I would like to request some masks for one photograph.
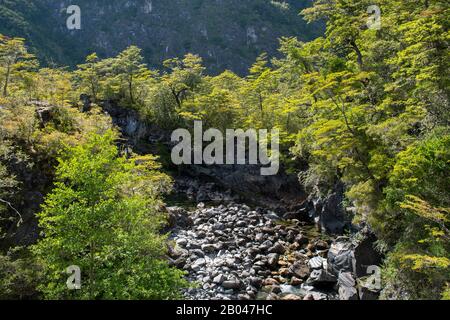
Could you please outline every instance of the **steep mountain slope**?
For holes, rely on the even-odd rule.
[[[123,0],[108,1],[102,0],[80,0],[76,2],[65,0],[38,0],[34,1],[18,0],[1,0],[0,5],[0,33],[12,36],[26,37],[40,55],[41,60],[66,65],[72,65],[82,62],[85,56],[95,51],[101,57],[113,56],[131,44],[137,45],[143,49],[146,60],[151,67],[160,67],[163,60],[190,52],[202,55],[209,72],[216,73],[228,68],[242,75],[262,51],[275,55],[279,36],[297,36],[303,40],[308,40],[320,34],[323,30],[317,25],[307,25],[297,13],[309,4],[310,0],[279,2],[267,0],[169,0],[139,0],[135,1]],[[77,4],[81,9],[81,30],[68,30],[66,26],[67,7],[72,4]]]

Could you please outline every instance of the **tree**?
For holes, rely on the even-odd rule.
[[[158,211],[160,193],[169,189],[168,177],[159,173],[153,158],[129,159],[119,156],[117,148],[114,144],[115,134],[109,131],[102,135],[92,135],[84,144],[69,149],[66,156],[60,159],[56,174],[57,178],[54,190],[47,196],[43,210],[38,216],[43,236],[33,248],[33,252],[44,267],[46,280],[40,288],[47,298],[116,299],[163,299],[179,297],[179,290],[185,283],[182,277],[183,273],[169,267],[163,259],[165,252],[165,236],[159,234],[159,228],[165,219]],[[65,269],[72,265],[80,266],[82,273],[82,289],[77,291],[68,291],[65,283],[68,276],[64,274]]]
[[[131,46],[125,50],[118,55],[114,60],[113,69],[116,75],[120,82],[125,84],[125,91],[131,104],[134,105],[136,102],[135,94],[137,83],[147,80],[151,74],[143,62],[143,58],[141,54],[141,49],[135,46]]]
[[[416,14],[392,16],[392,23],[397,26],[393,35],[401,40],[402,46],[389,63],[394,70],[393,77],[394,81],[389,89],[398,100],[402,99],[407,106],[420,106],[427,110],[427,118],[431,125],[450,125],[450,112],[448,106],[450,102],[450,74],[449,31],[448,27],[450,23],[448,1],[426,1],[411,8],[402,1],[393,1],[391,5],[395,11],[406,12],[414,10]],[[405,92],[406,96],[398,95]]]
[[[202,89],[202,82],[205,80],[202,74],[204,69],[201,58],[195,55],[187,54],[183,59],[175,58],[164,61],[165,70],[162,75],[159,75],[152,78],[149,84],[150,88],[146,100],[146,107],[143,111],[151,115],[152,119],[160,126],[166,128],[172,128],[180,126],[183,121],[183,115],[187,115],[187,111],[183,104],[189,98],[193,98],[197,91]]]
[[[360,47],[359,42],[361,35],[362,27],[367,19],[366,13],[368,6],[372,4],[370,1],[340,0],[316,0],[311,8],[303,9],[302,14],[309,23],[321,19],[326,19],[327,24],[326,35],[327,42],[332,48],[345,52],[343,53],[351,52],[355,54],[357,63],[361,69],[364,65],[364,61],[363,53]]]
[[[271,129],[273,125],[270,113],[271,111],[270,100],[276,95],[277,83],[275,75],[272,69],[268,65],[268,61],[267,54],[263,53],[258,57],[256,62],[250,69],[250,73],[246,80],[246,84],[242,89],[242,95],[244,99],[243,106],[247,111],[246,113],[248,125],[251,124],[257,127]]]
[[[76,73],[80,78],[82,87],[87,89],[90,93],[91,97],[95,103],[97,101],[100,88],[101,79],[102,75],[101,74],[102,70],[101,65],[99,62],[99,59],[96,53],[93,53],[86,58],[86,63],[78,66]]]
[[[202,65],[202,60],[199,56],[188,54],[181,60],[176,58],[164,61],[164,66],[170,70],[170,72],[162,77],[163,83],[169,88],[174,100],[175,100],[177,108],[181,108],[184,99],[189,96],[201,82],[204,69]]]
[[[0,299],[23,300],[35,299],[39,297],[39,292],[36,290],[39,283],[42,270],[35,260],[31,253],[26,248],[18,247],[19,248],[10,249],[5,256],[0,253]]]
[[[9,224],[12,221],[17,221],[16,224],[18,225],[23,222],[21,214],[19,212],[13,205],[9,200],[13,195],[12,191],[17,188],[17,182],[14,176],[11,176],[4,165],[0,162],[0,239],[3,239],[6,235],[3,234],[2,228],[5,224]],[[9,211],[15,212],[13,216],[7,214],[5,218],[5,213]]]
[[[448,5],[440,0],[419,2],[388,0],[378,2],[382,12],[382,29],[372,30],[366,28],[368,1],[338,0],[315,0],[312,8],[305,9],[303,13],[309,21],[325,18],[327,25],[326,37],[304,45],[291,40],[283,40],[282,49],[287,57],[279,62],[281,68],[294,70],[299,89],[298,102],[306,106],[304,110],[306,117],[294,151],[308,162],[308,171],[301,174],[303,181],[325,194],[333,188],[336,182],[343,182],[346,188],[346,198],[356,213],[354,223],[366,223],[378,235],[380,247],[391,249],[386,258],[385,274],[389,275],[388,284],[400,279],[409,294],[415,297],[439,297],[448,278],[448,242],[442,235],[448,227],[448,218],[441,219],[444,213],[448,215],[448,150],[448,77]]]
[[[388,186],[384,189],[385,196],[383,200],[379,202],[379,207],[370,217],[370,223],[384,241],[390,244],[392,248],[386,263],[386,269],[395,268],[394,272],[385,272],[388,276],[388,282],[393,283],[400,282],[400,286],[406,289],[413,298],[426,299],[434,298],[438,299],[448,283],[450,274],[450,183],[448,176],[450,161],[450,137],[446,131],[441,128],[431,133],[421,141],[412,144],[404,151],[398,154],[390,177]]]
[[[8,88],[10,84],[12,76],[21,71],[22,72],[25,70],[35,66],[34,56],[28,53],[27,49],[24,44],[25,39],[19,38],[9,38],[0,34],[0,68],[3,74],[3,86],[2,91],[3,97],[8,96]]]

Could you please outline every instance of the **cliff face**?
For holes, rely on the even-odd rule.
[[[85,56],[96,51],[100,57],[113,56],[131,44],[137,45],[142,48],[147,62],[151,67],[160,67],[163,60],[173,57],[181,56],[188,52],[199,54],[204,60],[209,72],[214,73],[229,69],[241,74],[245,73],[257,56],[263,52],[274,55],[278,46],[278,38],[282,36],[295,36],[306,41],[319,35],[322,31],[320,26],[307,24],[298,14],[300,10],[310,4],[309,0],[294,0],[286,1],[290,6],[280,5],[283,1],[259,0],[118,0],[111,1],[101,0],[79,0],[75,2],[67,0],[39,0],[35,1],[16,0],[0,3],[0,32],[12,36],[26,37],[41,54],[41,59],[47,62],[51,61],[67,65],[72,65],[82,62]],[[72,4],[77,4],[81,9],[81,30],[67,30],[66,21],[69,16],[66,8]]]

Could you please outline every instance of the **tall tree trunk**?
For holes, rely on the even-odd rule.
[[[178,108],[181,108],[182,104],[182,98],[179,97],[188,89],[185,88],[181,90],[177,93],[174,88],[170,88],[171,91],[174,97],[177,104]]]
[[[133,93],[133,77],[131,74],[129,81],[129,91],[131,103],[133,104],[135,103]]]
[[[351,46],[355,52],[357,56],[357,61],[361,69],[363,66],[363,56],[359,48],[354,40],[353,39],[350,43]]]
[[[91,83],[91,88],[92,98],[94,102],[97,102],[97,94],[96,81],[92,79],[91,78],[90,85]]]
[[[181,102],[179,98],[179,94],[176,93],[175,89],[171,88],[171,91],[175,99],[177,105],[179,109],[180,107],[181,109]]]
[[[8,88],[10,76],[11,70],[11,66],[9,65],[8,64],[7,69],[5,80],[5,83],[3,89],[3,96],[6,97],[7,97],[8,93]]]

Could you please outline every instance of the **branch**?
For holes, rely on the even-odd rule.
[[[22,216],[17,209],[14,208],[11,203],[7,201],[0,198],[0,202],[5,204],[11,209],[19,216],[19,220],[17,224],[18,227],[22,222],[23,224],[23,220]]]
[[[343,116],[347,129],[350,133],[355,139],[360,140],[360,138],[357,134],[356,132],[351,126],[346,114],[345,106],[345,102],[341,99],[337,99],[341,101],[341,106],[339,105],[338,101],[334,99],[334,98],[330,93],[329,96],[330,97],[332,101],[341,112]],[[369,177],[376,183],[376,187],[378,191],[379,190],[379,186],[378,181],[373,174],[368,165],[367,162],[362,155],[357,146],[355,146],[354,149],[356,153],[357,159],[360,161]]]

